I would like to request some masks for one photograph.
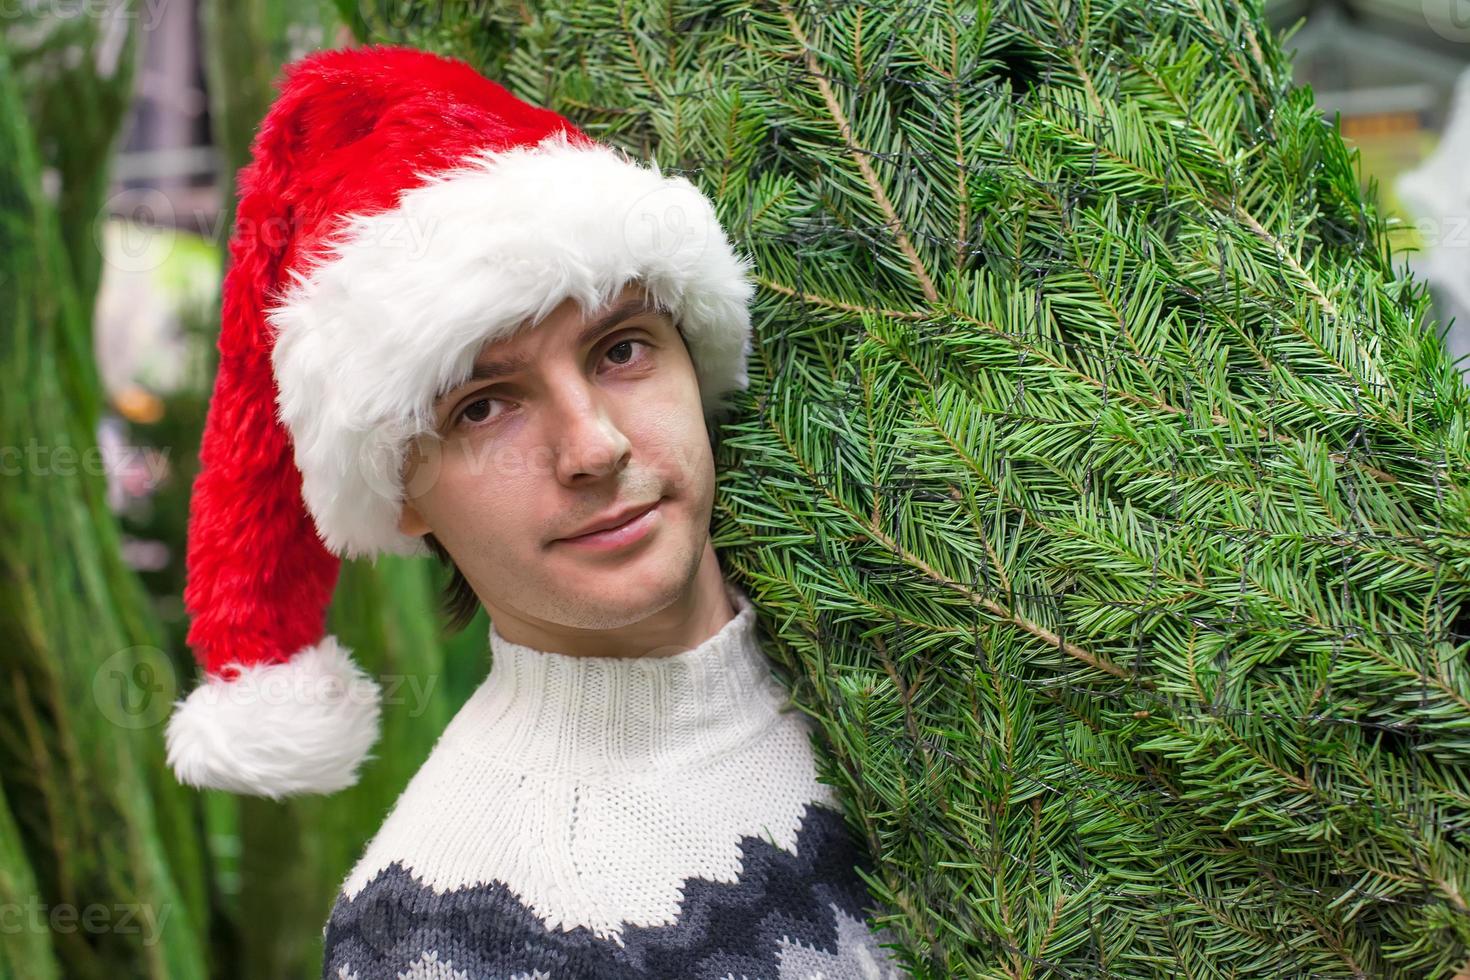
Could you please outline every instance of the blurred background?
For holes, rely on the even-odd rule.
[[[234,181],[281,64],[313,49],[353,43],[373,15],[397,16],[422,28],[428,4],[346,5],[313,0],[12,2],[3,7],[0,59],[0,280],[7,321],[1,356],[6,529],[0,603],[0,977],[318,977],[321,931],[338,884],[440,732],[488,669],[484,613],[461,632],[447,635],[438,605],[445,572],[428,562],[346,563],[329,624],[367,668],[386,678],[384,736],[364,782],[336,797],[272,802],[181,788],[164,765],[162,728],[173,703],[197,683],[182,601],[187,500],[212,379],[219,290],[231,224]],[[1395,259],[1431,284],[1441,330],[1470,382],[1470,30],[1470,0],[1326,0],[1269,4],[1276,28],[1289,31],[1297,75],[1360,153],[1362,178],[1398,218]],[[482,2],[476,15],[491,20],[513,5]]]

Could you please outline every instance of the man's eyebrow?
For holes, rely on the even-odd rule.
[[[589,342],[605,330],[624,320],[645,312],[668,313],[666,307],[648,300],[636,299],[623,302],[585,325],[576,336],[575,342],[579,347]],[[478,362],[474,364],[470,375],[460,384],[442,391],[435,399],[437,404],[460,387],[476,382],[493,380],[515,374],[529,366],[530,358],[526,355],[516,355],[502,359]]]

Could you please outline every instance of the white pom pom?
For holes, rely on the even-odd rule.
[[[167,761],[181,784],[277,799],[297,794],[329,794],[356,784],[359,767],[378,738],[381,694],[377,683],[361,670],[332,635],[299,651],[288,662],[235,667],[240,673],[232,680],[214,675],[177,703],[166,729]]]

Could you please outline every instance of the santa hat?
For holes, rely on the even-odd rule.
[[[634,278],[675,319],[691,355],[707,420],[726,410],[730,393],[748,386],[750,263],[732,250],[709,200],[685,177],[665,175],[589,138],[563,117],[518,99],[462,62],[399,46],[372,46],[315,53],[288,66],[239,177],[239,201],[223,292],[218,371],[203,436],[188,528],[186,606],[192,618],[188,641],[206,677],[176,704],[166,730],[167,760],[181,783],[273,798],[351,787],[379,733],[380,689],[324,626],[342,558],[429,554],[422,538],[399,532],[402,468],[411,439],[433,431],[435,395],[468,379],[480,347],[536,323],[569,297],[586,313],[598,311]]]

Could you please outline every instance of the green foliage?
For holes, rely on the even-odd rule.
[[[23,909],[39,894],[29,858],[24,849],[24,842],[7,803],[0,793],[0,901],[6,908]],[[28,976],[38,980],[56,980],[60,975],[55,956],[47,936],[40,929],[27,928],[13,931],[5,943],[0,944],[0,975],[8,977]]]
[[[167,706],[165,678],[173,676],[155,619],[137,577],[122,559],[117,522],[106,506],[96,435],[101,398],[87,318],[96,288],[97,255],[74,268],[74,257],[89,238],[74,222],[100,211],[102,182],[89,169],[75,175],[64,162],[78,157],[61,153],[55,171],[62,183],[53,197],[42,190],[43,143],[26,114],[20,74],[12,69],[7,45],[0,45],[0,351],[0,446],[5,447],[4,493],[0,495],[0,636],[0,896],[5,902],[7,934],[0,962],[12,976],[192,978],[206,975],[199,923],[204,919],[204,861],[187,796],[175,783],[163,781],[163,745],[148,722]],[[126,91],[126,76],[111,83]]]
[[[102,256],[95,242],[95,224],[109,181],[111,152],[131,99],[139,12],[131,0],[111,4],[110,17],[93,8],[68,8],[62,12],[40,5],[21,5],[6,11],[3,36],[40,160],[54,171],[58,188],[55,198],[59,231],[81,296],[94,297],[99,286]]]
[[[914,976],[1445,976],[1470,956],[1466,821],[1470,811],[1470,395],[1430,323],[1425,288],[1394,268],[1383,213],[1360,189],[1355,157],[1298,86],[1257,2],[1001,0],[973,5],[542,0],[491,10],[510,45],[499,80],[604,138],[697,181],[758,268],[758,348],[742,416],[725,428],[715,534],[724,567],[752,589],[779,663],[824,734],[823,766],[880,863],[872,887],[900,934]],[[488,66],[481,43],[446,43],[440,29],[435,46]]]

